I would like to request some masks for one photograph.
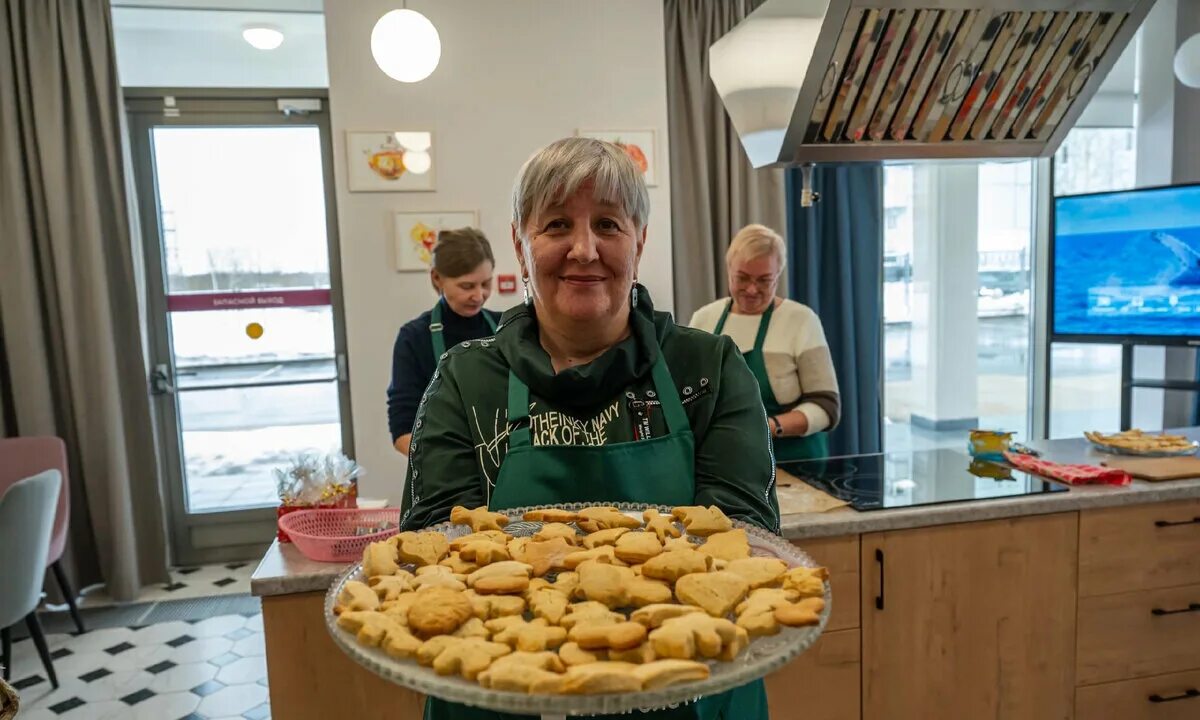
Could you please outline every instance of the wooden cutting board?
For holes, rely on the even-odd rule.
[[[847,506],[847,502],[838,499],[812,486],[784,470],[776,468],[776,490],[781,514],[819,513]]]
[[[1101,462],[1104,466],[1125,471],[1134,477],[1150,481],[1160,481],[1193,478],[1200,478],[1200,457],[1192,456],[1157,458],[1123,457],[1112,456]]]

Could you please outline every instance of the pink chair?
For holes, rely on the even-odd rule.
[[[66,600],[72,617],[79,633],[86,632],[76,604],[76,599],[59,561],[64,550],[69,523],[69,501],[67,460],[65,443],[57,436],[0,438],[0,495],[19,480],[50,469],[60,470],[62,480],[47,562]]]

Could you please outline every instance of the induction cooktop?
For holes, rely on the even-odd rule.
[[[819,489],[849,503],[851,507],[860,511],[991,499],[1067,491],[1068,487],[1003,465],[974,459],[964,452],[943,449],[915,452],[859,455],[781,464],[781,468]]]

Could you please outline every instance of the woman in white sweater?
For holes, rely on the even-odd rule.
[[[819,317],[808,306],[776,296],[777,285],[786,263],[785,245],[778,233],[763,225],[750,224],[737,233],[726,254],[730,297],[708,304],[693,315],[690,327],[730,336],[741,350],[758,383],[774,436],[776,460],[782,462],[825,457],[829,454],[827,434],[840,420],[840,403],[837,381]]]

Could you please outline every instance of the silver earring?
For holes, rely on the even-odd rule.
[[[532,304],[532,299],[529,284],[529,277],[524,275],[522,279],[523,285],[524,304],[528,306]]]
[[[638,303],[638,289],[636,277],[631,291],[632,307],[636,307]]]

